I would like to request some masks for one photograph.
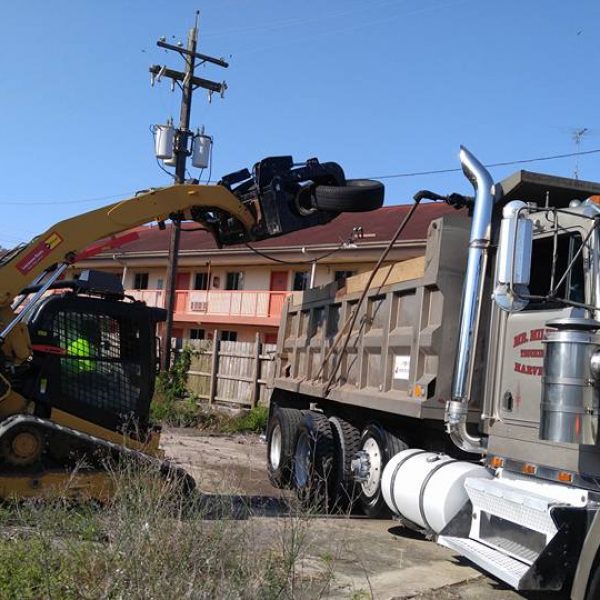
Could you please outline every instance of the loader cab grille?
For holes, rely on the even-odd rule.
[[[40,411],[56,408],[114,430],[147,427],[157,363],[155,337],[156,323],[165,319],[163,309],[148,308],[142,303],[83,297],[69,293],[61,296],[53,296],[43,301],[29,322],[30,335],[35,349],[28,395],[38,401]]]
[[[137,413],[137,404],[140,396],[142,371],[141,367],[140,330],[138,324],[130,320],[108,315],[95,315],[91,313],[60,310],[56,313],[51,334],[62,349],[66,350],[66,355],[60,358],[60,373],[61,393],[72,402],[92,406],[112,413],[124,415]]]

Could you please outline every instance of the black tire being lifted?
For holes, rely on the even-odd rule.
[[[366,451],[370,456],[370,471],[369,480],[360,484],[359,503],[365,515],[371,518],[380,518],[389,517],[391,512],[385,503],[381,489],[381,478],[385,465],[394,455],[408,448],[408,445],[377,423],[370,423],[362,432],[360,443],[360,450]]]
[[[355,180],[347,180],[346,185],[342,186],[332,186],[320,185],[315,187],[313,194],[313,200],[315,208],[326,211],[337,212],[360,212],[374,210],[379,208],[383,205],[384,195],[384,185],[378,181],[357,179]]]
[[[357,499],[358,493],[358,488],[352,476],[351,469],[351,462],[354,455],[360,448],[360,431],[353,425],[347,421],[337,416],[331,416],[329,420],[333,436],[335,455],[335,468],[333,485],[336,496],[335,501],[335,509],[341,511],[351,509]]]
[[[320,512],[327,512],[332,509],[334,502],[333,482],[334,478],[334,451],[333,438],[330,424],[326,416],[314,411],[307,411],[299,427],[293,464],[293,483],[303,507]]]
[[[305,411],[292,408],[283,408],[275,405],[272,409],[267,431],[267,457],[268,475],[271,482],[277,488],[289,487],[292,477],[292,464],[299,427],[304,415]]]

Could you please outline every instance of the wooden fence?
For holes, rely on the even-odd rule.
[[[259,403],[268,404],[271,394],[266,384],[274,369],[276,344],[262,344],[258,333],[254,342],[237,342],[221,341],[219,332],[215,331],[212,340],[192,340],[185,344],[194,350],[188,375],[188,391],[201,399],[207,400],[209,404],[218,403],[232,405],[239,407],[253,407]]]

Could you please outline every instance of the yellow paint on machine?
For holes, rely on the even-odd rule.
[[[0,497],[4,499],[42,498],[47,499],[70,498],[80,500],[97,500],[103,502],[107,501],[113,492],[114,482],[109,473],[99,471],[68,473],[64,471],[46,471],[38,476],[34,474],[22,475],[6,475],[0,476]]]

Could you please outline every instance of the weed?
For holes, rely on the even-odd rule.
[[[192,397],[181,400],[176,400],[165,397],[157,393],[153,401],[151,416],[153,422],[172,427],[191,427],[214,433],[257,433],[263,431],[266,427],[268,416],[268,407],[260,405],[246,411],[242,411],[234,415],[200,405],[196,398]]]
[[[303,583],[296,578],[296,563],[301,559],[307,533],[306,521],[302,518],[291,517],[284,519],[277,539],[259,539],[254,520],[234,520],[230,497],[221,498],[183,495],[175,482],[165,480],[149,468],[130,465],[121,466],[112,473],[114,496],[103,506],[69,503],[64,500],[6,503],[0,511],[0,599],[25,599],[126,598],[134,600],[150,598],[172,599],[187,598],[264,599],[291,598]]]
[[[156,393],[151,406],[151,418],[153,422],[174,427],[196,427],[204,429],[214,426],[218,420],[218,416],[212,411],[202,410],[199,406],[197,400],[193,397],[178,400]]]
[[[162,371],[157,378],[157,390],[166,396],[171,399],[179,399],[184,397],[187,392],[187,388],[188,372],[191,365],[192,357],[196,355],[197,351],[187,345],[177,355],[172,366],[168,372]]]
[[[246,412],[243,412],[236,416],[231,418],[222,425],[222,431],[228,433],[259,432],[263,431],[266,427],[268,416],[268,407],[262,405],[258,405]]]

